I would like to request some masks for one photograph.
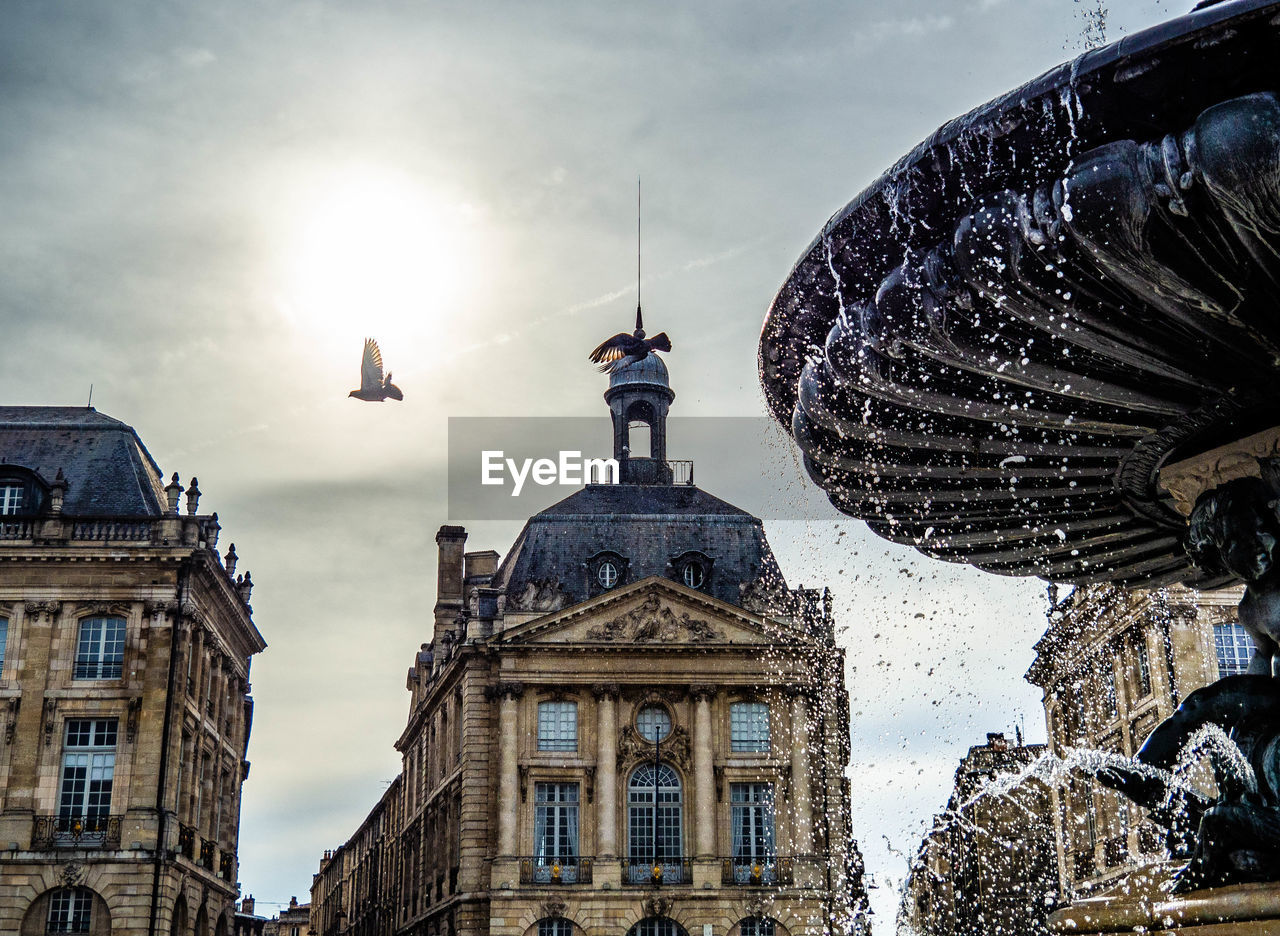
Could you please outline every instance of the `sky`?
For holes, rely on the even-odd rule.
[[[255,582],[254,617],[270,648],[252,663],[255,719],[241,821],[241,882],[267,914],[308,890],[322,852],[346,840],[400,767],[392,746],[408,710],[403,674],[430,629],[437,529],[448,517],[445,467],[448,417],[601,416],[604,382],[584,358],[599,340],[630,326],[636,298],[636,178],[644,179],[641,293],[649,329],[671,334],[672,416],[764,416],[754,354],[769,301],[825,220],[940,124],[1080,53],[1101,25],[1108,41],[1187,11],[1192,0],[886,0],[663,3],[205,0],[197,4],[10,0],[0,10],[0,403],[76,405],[88,402],[135,427],[164,472],[195,477]],[[1038,693],[1022,680],[1044,622],[1044,586],[926,560],[835,512],[804,478],[786,434],[766,431],[759,473],[698,453],[699,486],[761,515],[790,585],[830,585],[850,665],[854,829],[867,861],[878,933],[889,933],[909,855],[948,795],[957,761],[990,730],[1044,737]],[[376,336],[405,402],[368,405],[351,400],[364,336]],[[469,522],[469,548],[507,551],[518,522]]]

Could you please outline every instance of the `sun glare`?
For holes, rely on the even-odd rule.
[[[299,327],[348,344],[364,335],[375,335],[385,342],[407,339],[438,331],[451,317],[463,282],[465,218],[459,208],[439,203],[418,183],[402,173],[364,169],[341,172],[308,186],[300,196],[287,264],[284,303],[288,315]]]

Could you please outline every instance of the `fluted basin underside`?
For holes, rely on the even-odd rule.
[[[1151,585],[1179,581],[1210,588],[1227,582],[1191,567],[1179,543],[1185,520],[1158,482],[1159,467],[1280,424],[1280,100],[1280,3],[1240,0],[1211,8],[1096,50],[945,126],[830,220],[797,264],[771,306],[760,344],[761,378],[771,407],[803,450],[808,470],[840,510],[867,521],[878,534],[936,556],[1007,574],[1037,574],[1053,580]]]

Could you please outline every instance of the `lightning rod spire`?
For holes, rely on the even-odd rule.
[[[637,308],[635,338],[643,338],[644,334],[640,296],[641,266],[641,181],[639,176],[637,182]]]

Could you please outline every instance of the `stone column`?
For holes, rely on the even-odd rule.
[[[498,684],[500,727],[498,846],[498,857],[512,857],[516,854],[518,802],[518,777],[517,756],[518,734],[518,701],[523,692],[523,685],[517,681]]]
[[[716,834],[711,701],[715,694],[714,686],[692,686],[691,692],[695,705],[693,738],[695,854],[699,858],[714,858],[716,851]]]
[[[602,861],[616,858],[618,853],[617,820],[617,718],[616,707],[620,689],[616,684],[603,684],[592,687],[597,700],[597,744],[595,790],[597,810],[597,855]]]
[[[791,697],[791,799],[793,850],[795,855],[806,855],[812,852],[812,833],[814,821],[810,791],[809,720],[807,703],[803,690],[796,688]]]

